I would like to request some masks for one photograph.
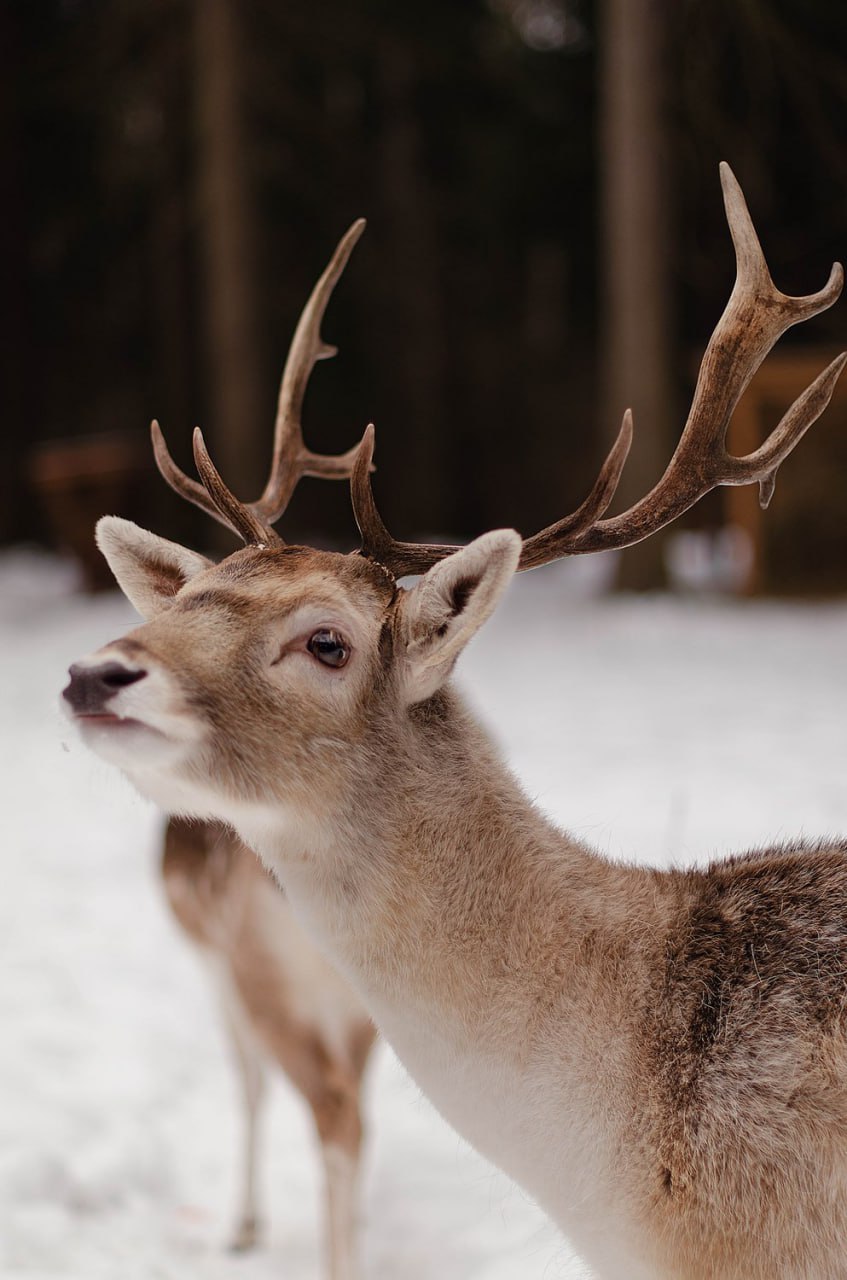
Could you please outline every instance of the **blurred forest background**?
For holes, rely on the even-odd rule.
[[[307,441],[321,452],[349,448],[370,419],[378,425],[378,501],[395,535],[463,537],[508,523],[528,534],[580,502],[628,404],[634,405],[637,441],[627,479],[629,499],[658,477],[681,429],[699,357],[733,284],[733,257],[720,197],[717,161],[729,159],[743,186],[777,284],[788,293],[815,291],[847,248],[847,7],[842,0],[413,0],[4,0],[0,6],[0,391],[3,423],[0,468],[0,540],[89,545],[94,516],[113,509],[201,546],[215,543],[210,521],[172,496],[152,468],[147,423],[158,416],[176,458],[188,469],[191,427],[200,422],[225,477],[244,499],[259,493],[267,466],[278,379],[298,312],[346,225],[362,214],[370,224],[332,301],[323,332],[341,354],[314,372],[304,415]],[[749,588],[818,591],[847,588],[847,406],[840,396],[784,468],[764,526],[757,524],[754,494],[711,498],[688,518],[696,524],[746,523],[761,545]],[[748,433],[780,416],[799,368],[815,374],[847,339],[847,302],[783,338],[776,374],[763,384]],[[342,487],[305,480],[284,521],[286,537],[354,546],[350,507]],[[658,544],[626,557],[629,585],[653,585],[662,578]]]

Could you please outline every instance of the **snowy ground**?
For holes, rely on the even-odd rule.
[[[275,1093],[264,1165],[265,1194],[273,1230],[266,1251],[237,1259],[221,1252],[233,1211],[238,1118],[235,1092],[205,976],[165,910],[157,877],[159,818],[119,777],[79,748],[56,710],[67,663],[121,631],[133,616],[117,596],[88,601],[73,594],[71,576],[53,561],[17,552],[0,560],[0,773],[4,785],[0,953],[0,1276],[13,1280],[309,1280],[318,1276],[316,1158],[303,1110],[282,1082]],[[559,820],[611,854],[668,864],[802,833],[847,832],[847,682],[844,678],[847,605],[791,607],[666,599],[592,599],[576,566],[569,564],[523,578],[464,660],[461,678],[535,798]],[[370,1081],[371,1131],[364,1196],[364,1255],[367,1280],[570,1280],[581,1273],[531,1203],[475,1157],[434,1115],[384,1048]]]

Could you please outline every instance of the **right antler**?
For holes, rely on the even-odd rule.
[[[831,306],[841,293],[844,271],[834,263],[828,282],[820,292],[806,297],[789,297],[774,287],[742,192],[728,164],[720,164],[725,209],[736,253],[737,277],[730,299],[708,344],[700,368],[691,408],[680,440],[666,471],[650,493],[618,516],[602,519],[615,493],[632,439],[632,411],[625,413],[620,433],[588,498],[575,512],[524,541],[518,569],[531,569],[564,556],[632,545],[672,522],[714,487],[758,482],[763,507],[772,496],[777,468],[828,404],[847,355],[841,353],[797,399],[765,442],[750,455],[738,458],[728,454],[725,441],[731,415],[759,365],[787,328]],[[362,536],[361,553],[379,561],[397,575],[421,573],[457,549],[453,546],[399,543],[392,538],[375,509],[369,476],[374,437],[371,429],[364,439],[352,480],[353,506]]]
[[[252,503],[242,503],[231,494],[213,466],[198,428],[193,435],[195,460],[203,485],[188,477],[173,461],[157,421],[151,423],[153,450],[159,470],[170,486],[179,494],[234,531],[248,542],[280,542],[270,527],[284,511],[299,480],[305,475],[334,479],[350,478],[359,446],[337,456],[312,453],[303,441],[301,411],[307,383],[316,361],[336,355],[336,348],[325,343],[319,332],[328,301],[365,226],[364,218],[352,224],[338,245],[332,259],[315,286],[299,320],[288,353],[279,390],[271,471],[262,495]]]

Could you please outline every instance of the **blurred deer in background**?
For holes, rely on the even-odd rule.
[[[260,1109],[268,1064],[280,1067],[311,1108],[323,1155],[326,1190],[326,1252],[329,1280],[351,1280],[356,1273],[356,1182],[362,1134],[360,1085],[376,1032],[360,1000],[302,930],[279,886],[232,831],[222,824],[171,818],[165,835],[162,868],[167,897],[176,919],[208,958],[241,1081],[244,1103],[245,1145],[241,1212],[232,1247],[243,1251],[256,1243],[258,1230],[256,1171]],[[342,241],[304,309],[291,345],[280,387],[274,435],[274,460],[261,508],[270,520],[279,519],[303,474],[348,479],[357,452],[335,457],[310,454],[303,442],[301,416],[305,388],[315,360],[334,353],[317,338],[325,307],[364,225],[358,223]],[[168,460],[160,448],[157,456],[167,469]]]
[[[259,1118],[267,1070],[276,1063],[311,1108],[323,1156],[326,1191],[326,1259],[329,1280],[348,1280],[356,1274],[356,1181],[362,1135],[360,1085],[376,1032],[358,997],[301,929],[281,889],[234,833],[219,824],[171,818],[165,835],[162,869],[167,896],[175,917],[208,959],[210,973],[216,987],[243,1093],[245,1140],[241,1209],[232,1247],[240,1251],[255,1246],[260,1228],[256,1187]]]
[[[272,507],[242,503],[227,489],[195,432],[195,457],[203,488],[175,470],[156,432],[160,465],[177,488],[240,533],[247,545],[218,565],[114,517],[99,522],[97,539],[122,587],[149,622],[73,667],[65,698],[88,744],[171,810],[229,821],[280,879],[301,919],[360,990],[374,1018],[422,1088],[461,1134],[526,1188],[564,1229],[597,1275],[610,1280],[829,1280],[844,1273],[847,1228],[847,843],[778,847],[692,871],[660,871],[612,863],[556,827],[527,799],[449,681],[457,656],[492,612],[514,573],[569,555],[630,545],[668,524],[718,484],[758,483],[767,504],[778,467],[827,404],[847,356],[838,357],[807,389],[754,454],[732,458],[724,445],[731,412],[759,364],[785,329],[834,303],[843,283],[838,265],[820,294],[791,299],[774,288],[739,186],[724,165],[724,198],[737,259],[737,284],[705,352],[686,426],[667,470],[651,492],[622,514],[606,517],[630,445],[630,413],[590,494],[576,512],[526,540],[509,529],[488,533],[464,547],[397,543],[378,516],[369,482],[374,432],[368,428],[355,463],[351,488],[362,548],[347,556],[285,545],[270,526]],[[407,590],[397,580],[410,573],[423,576]]]

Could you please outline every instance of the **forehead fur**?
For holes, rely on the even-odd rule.
[[[390,604],[398,590],[392,579],[381,567],[358,555],[347,555],[294,546],[267,548],[248,547],[238,550],[202,576],[206,584],[213,575],[217,585],[233,585],[240,594],[265,597],[276,586],[287,594],[293,585],[299,587],[307,583],[309,587],[344,592],[352,603],[374,603],[384,608]]]

